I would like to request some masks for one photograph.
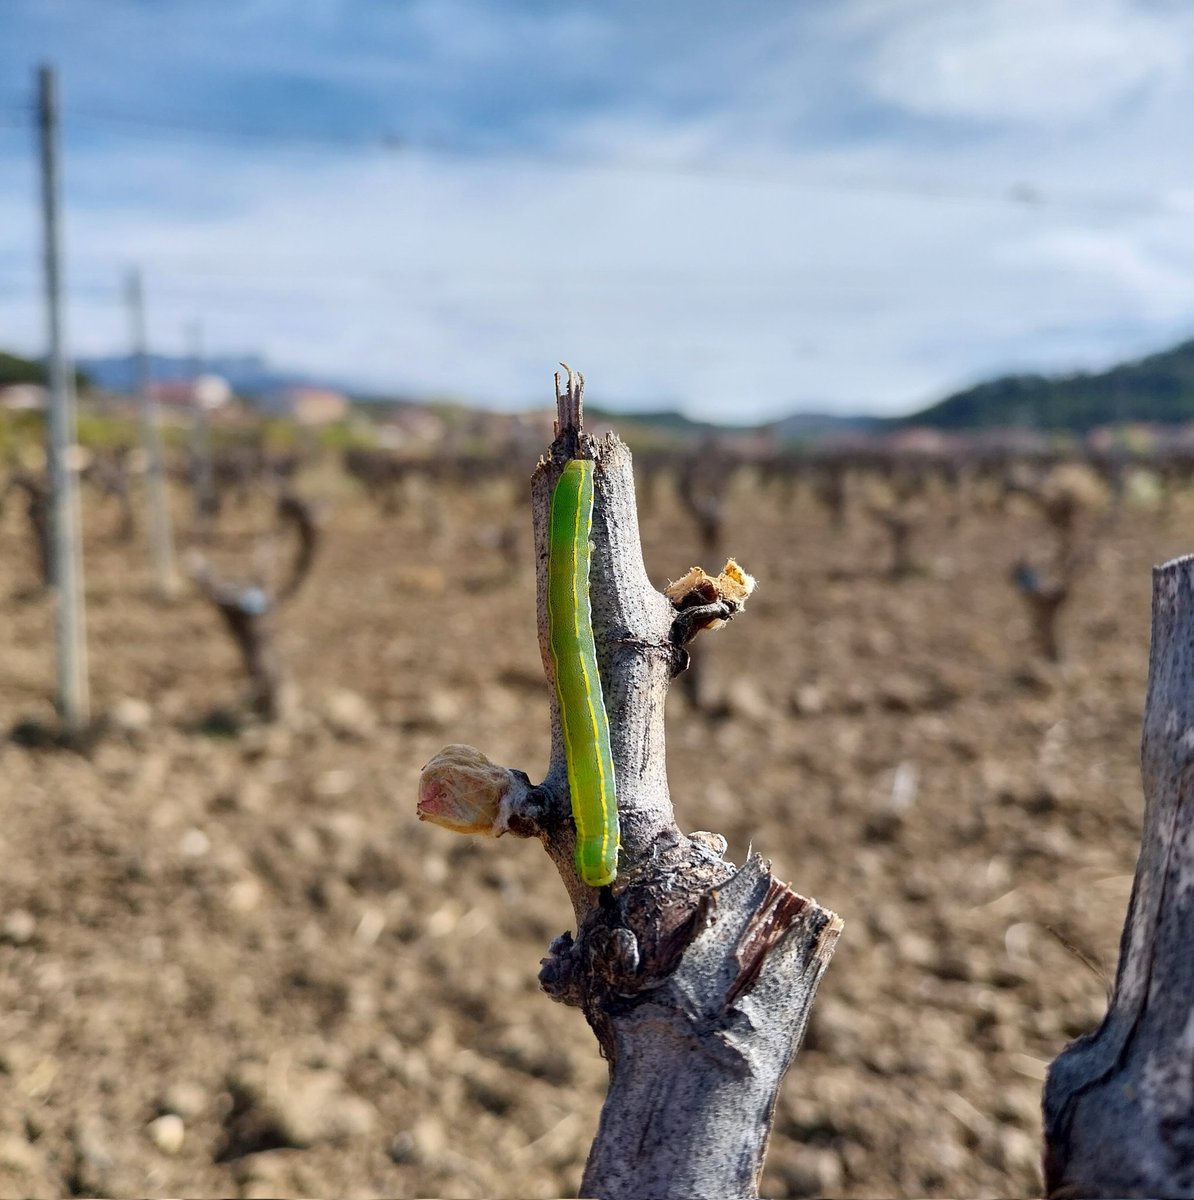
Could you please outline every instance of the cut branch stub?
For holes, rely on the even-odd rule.
[[[561,390],[561,377],[559,373],[555,374],[555,389],[557,408],[557,418],[555,424],[555,435],[557,441],[561,439],[578,438],[583,426],[583,399],[584,377],[570,368],[567,364],[561,363],[566,373],[565,387]],[[569,457],[576,457],[570,453]]]
[[[741,870],[723,858],[726,842],[716,834],[683,835],[675,823],[666,774],[664,723],[665,694],[691,637],[738,614],[755,582],[731,560],[716,579],[695,568],[664,595],[651,586],[642,560],[630,452],[614,435],[593,440],[580,429],[583,378],[569,370],[565,387],[557,376],[557,436],[532,477],[540,646],[550,687],[551,754],[546,778],[535,788],[520,771],[497,767],[471,748],[450,746],[428,764],[420,785],[420,816],[459,830],[538,837],[555,863],[575,908],[577,931],[557,938],[542,963],[540,983],[553,998],[583,1009],[611,1066],[611,1086],[583,1185],[586,1194],[604,1197],[748,1197],[756,1195],[776,1093],[805,1028],[814,993],[842,926],[838,918],[774,878],[756,855]],[[598,669],[608,722],[621,832],[621,853],[613,885],[596,889],[586,886],[577,871],[567,766],[547,611],[550,513],[553,491],[569,459],[593,460],[594,495],[588,592]]]
[[[1170,562],[1154,570],[1151,652],[1142,744],[1145,807],[1141,849],[1124,930],[1115,987],[1108,1013],[1099,1029],[1069,1045],[1053,1063],[1044,1089],[1045,1183],[1049,1196],[1194,1196],[1194,557]]]

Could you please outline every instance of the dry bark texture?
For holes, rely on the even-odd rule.
[[[554,685],[546,609],[549,515],[552,492],[566,462],[574,458],[593,458],[596,479],[589,589],[594,633],[615,765],[622,845],[618,878],[608,889],[592,890],[579,879],[558,701],[551,687],[552,753],[546,780],[534,788],[516,771],[495,830],[542,839],[575,906],[578,933],[557,938],[542,966],[540,983],[553,998],[583,1009],[610,1064],[611,1084],[582,1185],[585,1196],[653,1198],[748,1197],[756,1193],[779,1084],[799,1045],[816,988],[842,928],[838,918],[773,878],[766,863],[754,855],[741,870],[722,858],[725,840],[713,834],[683,835],[675,823],[667,784],[663,706],[669,681],[688,661],[684,646],[701,629],[734,616],[742,605],[728,597],[680,608],[652,587],[642,562],[630,451],[613,435],[596,441],[581,433],[581,379],[570,372],[567,387],[558,397],[558,435],[533,476],[532,492],[537,568],[538,624],[544,669]]]
[[[1122,939],[1119,968],[1108,1013],[1098,1030],[1068,1046],[1052,1065],[1044,1092],[1046,1188],[1050,1196],[1194,1196],[1194,827],[1194,810],[1189,803],[1194,772],[1194,556],[1172,561],[1154,570],[1152,634],[1142,748],[1145,811],[1141,850]]]

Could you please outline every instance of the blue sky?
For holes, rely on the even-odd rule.
[[[1163,0],[652,0],[652,4],[559,0],[0,0],[0,345],[36,354],[42,346],[33,150],[26,111],[38,62],[58,64],[65,111],[69,337],[79,355],[123,351],[127,337],[120,279],[131,264],[144,269],[154,348],[179,353],[196,319],[213,354],[258,350],[279,365],[311,369],[372,388],[519,407],[548,402],[558,359],[585,371],[593,398],[622,408],[672,406],[719,420],[763,419],[799,409],[903,413],[999,370],[1093,368],[1194,334],[1194,162],[1188,150],[1194,99],[1194,6]]]

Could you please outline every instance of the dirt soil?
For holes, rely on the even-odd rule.
[[[466,741],[537,779],[547,760],[547,705],[536,635],[526,480],[413,490],[396,513],[383,514],[338,473],[323,468],[301,484],[327,506],[325,543],[306,587],[280,615],[280,646],[298,691],[293,716],[231,735],[202,721],[242,690],[236,655],[213,610],[190,591],[170,606],[154,601],[144,547],[113,541],[114,516],[88,499],[86,561],[93,699],[110,728],[82,753],[37,743],[53,719],[52,604],[29,591],[36,569],[19,509],[0,517],[0,727],[14,735],[0,742],[0,1195],[547,1197],[576,1194],[607,1077],[584,1019],[537,990],[538,959],[572,918],[563,888],[537,844],[459,837],[415,819],[418,768],[445,742]],[[731,496],[726,545],[761,582],[744,616],[708,640],[707,683],[722,698],[713,716],[694,711],[677,690],[669,701],[669,775],[681,827],[723,832],[736,862],[754,846],[785,880],[844,916],[846,929],[820,991],[806,1043],[782,1089],[763,1187],[765,1196],[1025,1196],[1039,1190],[1040,1090],[1047,1062],[1102,1016],[1137,851],[1142,805],[1137,751],[1147,666],[1151,565],[1189,549],[1190,499],[1164,513],[1129,507],[1104,531],[1062,622],[1063,665],[1039,664],[1008,567],[1046,536],[1031,509],[967,507],[955,524],[943,502],[914,534],[918,571],[891,582],[885,529],[859,509],[839,532],[813,500],[739,476]],[[665,486],[642,515],[647,568],[660,587],[699,560],[695,529]],[[226,571],[247,574],[268,549],[269,509],[263,501],[223,514],[210,554]],[[502,557],[507,528],[521,566]]]

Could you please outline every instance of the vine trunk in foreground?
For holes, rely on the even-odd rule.
[[[699,631],[727,622],[740,611],[753,582],[732,563],[716,578],[694,569],[664,595],[651,585],[642,562],[630,451],[614,436],[593,440],[581,428],[582,379],[569,371],[565,390],[557,389],[557,436],[532,477],[540,644],[551,693],[551,757],[546,778],[536,787],[522,771],[497,766],[468,746],[449,746],[427,765],[420,782],[419,815],[460,831],[539,838],[558,870],[574,906],[577,932],[556,938],[541,966],[540,981],[549,996],[584,1010],[610,1066],[610,1087],[584,1176],[582,1193],[607,1200],[756,1196],[778,1088],[803,1036],[816,988],[842,930],[839,918],[777,880],[756,854],[741,869],[723,858],[725,840],[711,833],[682,834],[674,820],[665,762],[664,704],[668,683],[687,663],[686,645]],[[553,491],[568,462],[579,459],[593,462],[594,500],[588,585],[593,633],[615,776],[621,848],[614,882],[595,890],[579,874],[562,723],[548,620],[549,525]]]
[[[1152,634],[1142,747],[1145,808],[1141,850],[1122,939],[1118,972],[1108,1012],[1099,1030],[1070,1044],[1051,1066],[1044,1093],[1046,1190],[1051,1197],[1194,1197],[1194,557],[1186,557],[1154,569]]]

